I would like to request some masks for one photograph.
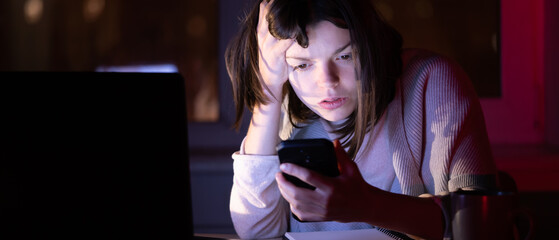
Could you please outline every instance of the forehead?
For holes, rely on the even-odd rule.
[[[348,29],[339,28],[330,22],[326,21],[321,21],[313,25],[307,27],[307,34],[309,38],[309,44],[308,48],[304,48],[297,44],[293,44],[287,51],[285,55],[290,56],[305,57],[325,55],[331,54],[350,43],[350,37]]]

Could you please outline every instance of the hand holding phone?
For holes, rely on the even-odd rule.
[[[299,139],[297,140],[290,140],[282,141],[277,147],[279,159],[281,163],[292,163],[314,171],[326,176],[334,177],[339,175],[338,166],[333,144],[330,140],[324,139]],[[308,184],[293,176],[283,173],[286,179],[297,186],[314,190],[314,186]]]

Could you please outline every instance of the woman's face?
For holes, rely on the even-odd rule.
[[[308,48],[304,48],[297,44],[293,44],[286,52],[286,60],[289,66],[289,81],[295,92],[299,98],[304,104],[321,117],[329,121],[336,121],[345,119],[355,110],[357,103],[357,84],[354,59],[352,55],[352,48],[350,42],[349,30],[340,28],[327,21],[322,21],[310,27],[307,27],[307,32],[309,39],[309,44]]]

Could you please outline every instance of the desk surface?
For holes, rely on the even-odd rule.
[[[195,236],[200,237],[215,238],[219,239],[236,240],[240,240],[240,238],[235,234],[214,234],[216,233],[210,234],[200,233],[196,233]],[[266,239],[269,240],[282,240],[282,238],[273,238],[271,239]]]

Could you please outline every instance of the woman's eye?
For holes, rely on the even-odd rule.
[[[338,57],[338,59],[345,60],[351,60],[352,58],[353,57],[349,54],[344,54],[346,55],[340,55],[342,56]]]
[[[305,70],[308,66],[308,64],[301,64],[296,66],[295,65],[294,70]]]

